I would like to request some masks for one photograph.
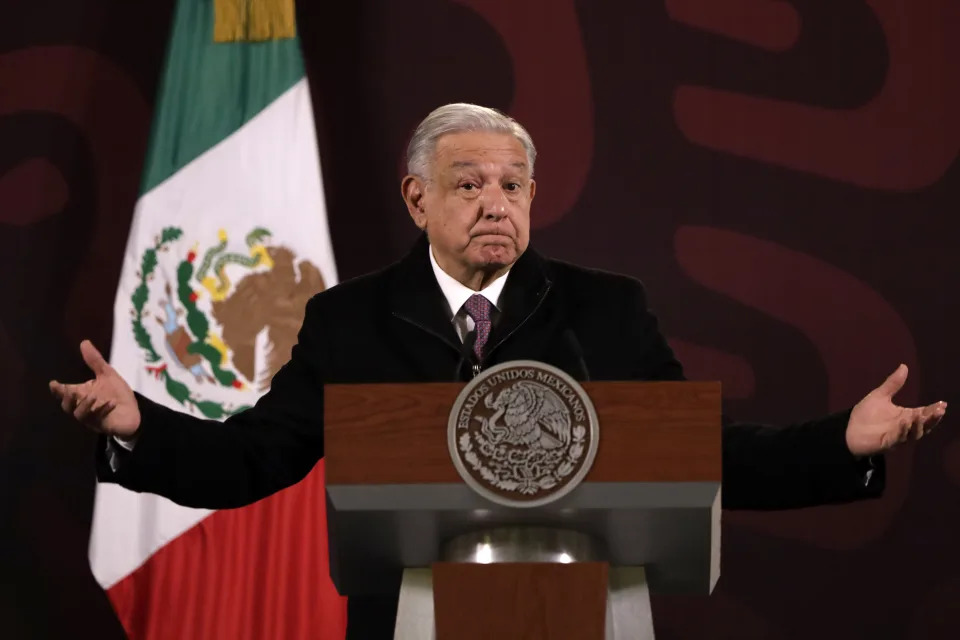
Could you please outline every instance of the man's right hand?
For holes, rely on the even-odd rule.
[[[131,439],[139,429],[141,418],[138,406],[133,391],[123,378],[107,362],[90,341],[85,340],[80,344],[81,353],[85,362],[94,374],[94,378],[79,384],[64,384],[54,380],[49,383],[50,390],[60,400],[63,411],[73,415],[78,421],[97,432],[125,439]]]

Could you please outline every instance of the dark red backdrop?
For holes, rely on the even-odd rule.
[[[960,130],[960,6],[950,0],[657,0],[527,0],[381,0],[361,3],[300,3],[300,28],[313,87],[336,259],[343,279],[378,267],[404,253],[416,231],[405,217],[397,186],[404,140],[419,118],[439,103],[464,100],[505,108],[528,125],[540,149],[534,243],[549,255],[636,275],[646,281],[665,328],[692,376],[723,379],[731,414],[780,422],[848,406],[904,360],[912,367],[903,401],[960,400],[954,391],[960,310],[956,301]],[[135,196],[173,0],[145,3],[116,0],[32,0],[4,8],[0,36],[0,386],[4,413],[0,433],[0,637],[123,636],[86,565],[86,547],[93,495],[92,438],[60,416],[46,391],[46,379],[84,375],[75,347],[83,336],[108,345],[114,292]],[[713,598],[656,598],[658,638],[956,638],[960,630],[960,448],[954,417],[937,434],[890,457],[889,492],[880,502],[773,514],[725,513],[723,578]]]

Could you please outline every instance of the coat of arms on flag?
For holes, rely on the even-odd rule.
[[[214,244],[185,241],[183,228],[166,226],[143,252],[136,276],[139,281],[130,299],[133,334],[145,358],[146,371],[164,383],[166,392],[178,403],[216,420],[249,408],[250,390],[266,391],[274,374],[285,363],[296,340],[300,317],[308,299],[325,287],[319,268],[308,260],[299,260],[291,248],[270,243],[272,234],[264,227],[254,227],[243,236],[242,250],[237,250],[225,229],[219,230]]]

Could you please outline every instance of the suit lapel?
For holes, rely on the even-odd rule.
[[[429,246],[425,233],[418,240],[409,254],[399,263],[394,285],[391,289],[391,309],[394,316],[432,335],[446,343],[453,349],[459,353],[461,349],[461,342],[448,315],[446,301],[433,272],[427,253]]]
[[[490,358],[530,317],[540,307],[551,288],[551,282],[547,276],[542,258],[529,247],[511,269],[501,297],[499,306],[502,310],[502,317],[492,330],[486,357]]]
[[[391,288],[391,311],[396,318],[416,327],[442,341],[459,354],[464,353],[464,348],[448,315],[447,304],[431,267],[428,254],[429,244],[424,233],[418,240],[411,251],[398,265],[394,284]],[[487,354],[488,359],[519,329],[540,306],[551,287],[542,258],[529,248],[511,269],[500,300],[501,316],[492,331]]]

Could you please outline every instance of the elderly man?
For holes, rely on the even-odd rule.
[[[470,104],[449,104],[434,111],[417,127],[408,148],[408,171],[400,189],[412,219],[424,233],[406,257],[381,271],[340,284],[310,300],[291,360],[274,378],[270,391],[252,408],[218,424],[167,409],[134,392],[88,341],[81,344],[82,355],[96,377],[82,384],[49,383],[67,413],[104,436],[97,463],[100,480],[165,496],[186,506],[222,508],[246,505],[301,480],[323,455],[323,385],[329,383],[445,381],[466,380],[482,368],[509,360],[530,359],[552,364],[579,378],[606,380],[681,380],[684,374],[647,306],[643,285],[632,278],[583,268],[543,257],[529,248],[530,208],[536,192],[534,144],[523,126],[498,111]],[[787,508],[855,500],[880,495],[884,480],[883,452],[911,437],[920,437],[941,419],[947,406],[942,402],[919,408],[901,408],[891,401],[908,375],[903,365],[851,409],[813,422],[782,427],[726,423],[723,432],[724,508]],[[348,638],[392,638],[397,594],[351,599]]]

